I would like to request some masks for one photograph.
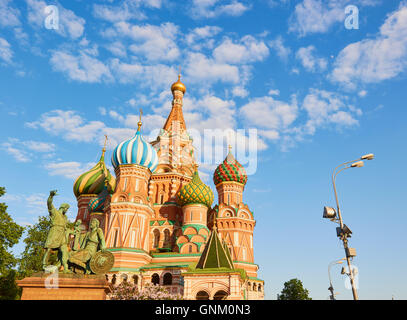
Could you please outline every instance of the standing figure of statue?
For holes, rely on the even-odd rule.
[[[74,224],[74,228],[72,229],[68,229],[66,232],[67,240],[67,244],[69,248],[70,246],[72,251],[76,251],[80,250],[83,246],[83,242],[84,238],[82,231],[82,223],[81,219],[78,219]]]
[[[90,230],[86,234],[83,244],[84,244],[84,248],[77,251],[72,251],[69,257],[69,261],[71,264],[79,266],[84,269],[86,274],[89,274],[91,270],[87,265],[91,258],[95,256],[99,248],[103,251],[106,249],[105,241],[103,232],[101,228],[99,228],[99,222],[97,218],[92,218],[90,222]]]
[[[69,273],[68,264],[67,265],[68,257],[68,250],[66,232],[66,228],[68,220],[66,214],[70,206],[65,203],[61,205],[59,210],[56,209],[53,204],[53,197],[57,194],[57,190],[51,190],[47,202],[48,210],[50,215],[51,221],[51,225],[44,248],[46,249],[43,259],[43,268],[45,271],[48,264],[49,255],[52,250],[58,250],[59,255],[59,262],[63,265],[64,269],[64,273]]]

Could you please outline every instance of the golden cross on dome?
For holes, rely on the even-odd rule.
[[[228,134],[228,150],[230,154],[232,150],[232,134],[230,131]]]
[[[138,128],[137,132],[138,130],[139,132],[142,125],[142,119],[141,121],[143,113],[143,112],[141,108],[140,109],[139,113],[140,111],[139,117]]]
[[[107,143],[108,139],[108,137],[105,133],[104,137],[105,135],[105,139],[104,146],[102,150],[103,156],[105,154],[106,150]]]

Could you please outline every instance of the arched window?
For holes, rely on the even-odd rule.
[[[253,291],[256,291],[256,285],[257,284],[253,283]]]
[[[154,237],[153,248],[158,248],[160,239],[160,233],[158,229],[156,229],[153,231]]]
[[[209,300],[209,294],[205,291],[199,291],[196,296],[196,300]]]
[[[170,245],[170,231],[167,229],[165,229],[164,232],[164,242],[163,247],[169,247]]]
[[[251,282],[248,282],[248,289],[251,290]]]
[[[166,273],[165,275],[164,273],[163,280],[163,285],[172,285],[172,274],[170,273]]]
[[[122,281],[123,282],[127,282],[128,279],[128,275],[127,274],[123,274],[121,275]]]
[[[213,300],[226,300],[227,296],[228,296],[227,292],[226,292],[222,290],[216,292],[213,298]]]
[[[116,283],[116,275],[114,274],[112,278],[111,284],[112,283],[114,286]]]
[[[152,278],[152,283],[155,285],[159,285],[160,279],[159,280],[159,276],[156,272],[154,275],[153,273],[151,280]]]
[[[258,287],[258,291],[261,292],[261,284],[259,284]]]
[[[133,275],[133,278],[132,276],[134,284],[137,285],[138,283],[138,279],[139,279],[137,275]]]

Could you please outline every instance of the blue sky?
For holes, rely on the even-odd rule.
[[[76,207],[72,186],[75,178],[94,164],[100,156],[105,134],[109,135],[108,158],[117,143],[134,135],[139,109],[143,109],[143,132],[147,137],[155,129],[162,127],[171,107],[170,85],[175,81],[180,67],[187,90],[184,101],[184,114],[188,128],[200,133],[205,129],[257,129],[257,171],[249,177],[244,196],[258,221],[255,230],[255,260],[260,266],[259,277],[265,280],[266,299],[275,299],[286,280],[300,278],[314,299],[328,299],[328,263],[344,256],[343,248],[336,236],[335,225],[321,218],[323,205],[335,205],[330,175],[336,165],[371,152],[377,156],[362,168],[348,170],[340,174],[337,181],[344,221],[354,232],[349,244],[358,250],[354,263],[359,269],[359,297],[365,299],[407,299],[406,214],[402,201],[406,196],[404,163],[406,155],[407,128],[405,121],[407,50],[407,2],[388,0],[262,0],[256,1],[226,0],[167,1],[163,0],[85,1],[0,0],[0,150],[1,186],[6,186],[7,194],[3,199],[9,206],[9,212],[19,224],[34,224],[39,216],[46,214],[46,200],[49,190],[57,188],[60,194],[56,201],[71,203],[70,220],[75,219]],[[337,265],[331,272],[338,299],[352,299],[351,291],[346,288]],[[47,5],[57,5],[59,14],[59,30],[45,28]],[[347,29],[345,9],[350,4],[359,9],[359,29]],[[217,163],[201,165],[201,175],[215,191],[211,177]],[[23,247],[19,244],[14,250],[19,253]]]

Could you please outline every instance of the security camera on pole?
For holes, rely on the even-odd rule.
[[[336,177],[341,171],[352,168],[357,168],[365,166],[363,160],[374,160],[374,154],[367,154],[358,159],[351,161],[346,162],[342,164],[335,168],[332,175],[332,180],[335,196],[337,207],[337,212],[334,208],[328,207],[324,207],[323,218],[331,219],[331,221],[339,223],[340,227],[336,228],[337,235],[343,243],[345,251],[347,264],[348,264],[349,270],[348,274],[350,279],[354,300],[358,300],[358,297],[354,279],[354,276],[350,262],[350,259],[356,256],[356,249],[348,247],[348,240],[351,236],[352,232],[343,222],[338,200],[337,192],[335,183]],[[338,213],[338,219],[336,217]]]

